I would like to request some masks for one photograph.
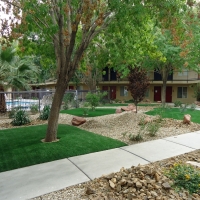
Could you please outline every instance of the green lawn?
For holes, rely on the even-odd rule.
[[[72,115],[83,117],[93,117],[106,115],[113,114],[115,113],[116,109],[110,108],[96,108],[95,111],[91,111],[93,110],[89,109],[88,115],[86,116],[83,115],[83,108],[75,108],[77,109],[63,110],[59,113],[71,114]]]
[[[133,103],[123,103],[125,104],[119,103],[115,103],[111,104],[106,104],[102,106],[107,107],[105,106],[110,107],[124,106],[128,106],[128,104],[135,104]],[[138,106],[159,106],[159,104],[153,104],[143,103],[139,103]]]
[[[106,150],[123,146],[126,146],[126,144],[120,141],[98,135],[87,131],[81,130],[79,128],[67,125],[59,125],[58,130],[58,137],[60,140],[59,142],[49,143],[45,143],[41,142],[45,135],[47,125],[41,125],[37,126],[33,126],[25,127],[10,129],[0,130],[0,172],[6,171],[42,163],[56,160],[84,154]]]
[[[124,106],[128,106],[128,103],[107,103],[104,105],[101,106],[104,107],[111,107]]]
[[[190,114],[191,116],[191,121],[196,123],[200,123],[200,112],[199,110],[195,110],[193,111],[190,109],[188,109],[183,112],[182,113],[180,108],[178,108],[164,109],[164,110],[161,108],[154,108],[153,110],[146,112],[146,114],[151,115],[158,115],[160,112],[163,118],[171,118],[175,119],[182,120],[185,114]]]

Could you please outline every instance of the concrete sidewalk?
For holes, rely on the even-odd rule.
[[[186,153],[200,148],[200,131],[194,132],[172,137],[141,143],[120,148],[79,156],[69,158],[37,165],[0,173],[0,199],[7,200],[29,199],[35,197],[73,185],[85,182],[109,173],[119,171],[121,167],[128,168],[132,166],[136,166],[139,164],[145,164]]]

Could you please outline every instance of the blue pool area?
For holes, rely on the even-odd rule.
[[[6,102],[6,105],[11,106],[16,106],[25,105],[29,105],[32,103],[30,102],[19,102],[13,101],[15,102]]]
[[[21,107],[23,109],[29,110],[31,105],[34,105],[39,103],[38,100],[33,100],[27,101],[29,100],[22,99],[22,100],[6,101],[6,106],[9,111],[11,108]]]

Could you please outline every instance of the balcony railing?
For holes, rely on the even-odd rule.
[[[173,71],[173,73],[168,76],[168,81],[188,81],[186,82],[200,80],[200,74],[196,73],[198,72],[191,71],[187,71],[181,72],[177,71]],[[118,76],[114,77],[105,76],[103,77],[102,78],[102,82],[113,82],[128,81],[128,78],[124,77],[125,78],[117,77]],[[147,74],[149,78],[150,81],[162,81],[162,78],[160,74],[155,72],[148,72]]]

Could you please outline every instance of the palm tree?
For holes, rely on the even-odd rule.
[[[19,43],[15,42],[8,47],[0,46],[0,92],[4,91],[5,87],[13,87],[17,89],[30,89],[30,87],[28,83],[30,83],[30,81],[35,82],[37,79],[37,73],[39,72],[38,68],[34,63],[34,57],[28,56],[21,58],[16,54],[16,52],[18,44]],[[6,111],[6,104],[5,97],[3,93],[1,93],[0,96],[0,113],[5,113]]]

